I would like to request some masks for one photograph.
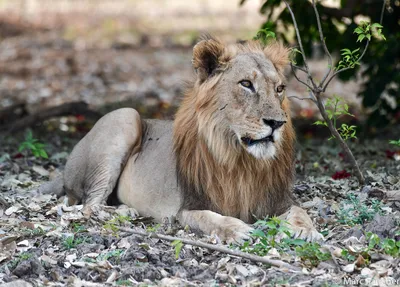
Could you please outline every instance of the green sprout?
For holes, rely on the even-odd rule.
[[[28,130],[25,136],[25,140],[21,143],[18,149],[19,152],[28,151],[29,151],[37,158],[43,158],[47,159],[48,155],[44,147],[46,146],[42,143],[40,143],[38,139],[33,138],[32,130]]]
[[[333,99],[326,100],[325,107],[328,117],[332,122],[334,127],[339,133],[341,137],[345,140],[356,138],[356,126],[352,125],[348,125],[343,122],[340,127],[337,127],[337,120],[344,115],[347,115],[353,117],[355,116],[349,112],[349,107],[341,97],[335,95]],[[315,125],[319,125],[328,126],[327,122],[318,120],[319,121],[314,122]],[[334,138],[332,135],[329,139],[330,140]]]

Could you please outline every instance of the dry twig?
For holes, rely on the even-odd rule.
[[[137,230],[128,228],[120,227],[119,230],[133,234],[138,235],[145,237],[155,238],[169,241],[173,241],[178,240],[185,244],[196,246],[219,252],[220,252],[240,257],[250,260],[254,262],[258,262],[281,268],[285,268],[292,271],[301,271],[301,268],[294,266],[280,260],[268,259],[268,258],[255,255],[227,248],[227,247],[210,244],[199,241],[197,241],[160,234],[154,233],[148,233],[144,231]]]

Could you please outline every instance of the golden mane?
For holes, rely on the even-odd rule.
[[[273,159],[265,160],[255,158],[243,149],[229,130],[223,130],[215,116],[219,108],[217,104],[218,94],[215,90],[215,86],[223,77],[224,65],[229,65],[229,60],[240,52],[264,53],[264,47],[254,41],[244,44],[238,44],[226,48],[222,57],[223,61],[219,67],[221,71],[204,82],[195,81],[185,94],[174,123],[174,149],[176,157],[178,178],[183,194],[183,204],[182,209],[208,209],[225,215],[239,218],[246,222],[251,222],[255,219],[270,215],[283,213],[293,202],[290,190],[292,186],[294,173],[293,158],[293,144],[295,136],[290,119],[290,109],[288,99],[284,100],[282,107],[288,115],[288,121],[285,126],[281,143],[277,148],[277,154]],[[281,65],[286,63],[282,56],[282,49],[287,49],[279,44],[270,45],[265,54],[274,64]]]

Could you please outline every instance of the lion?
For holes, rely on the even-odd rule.
[[[142,119],[136,110],[129,108],[118,109],[103,116],[75,147],[68,158],[63,175],[41,189],[66,193],[69,204],[83,203],[86,211],[99,204],[106,204],[108,197],[115,192],[119,202],[135,209],[143,216],[149,216],[160,222],[166,217],[176,217],[183,226],[187,225],[208,234],[214,234],[224,241],[241,241],[248,238],[252,228],[249,224],[267,216],[279,215],[289,223],[295,235],[308,240],[319,240],[323,237],[314,227],[312,221],[304,210],[297,206],[291,191],[294,180],[294,147],[295,135],[290,116],[290,106],[285,94],[285,84],[284,69],[288,62],[289,49],[277,42],[264,46],[257,41],[227,45],[212,37],[205,37],[193,47],[193,64],[197,78],[189,85],[174,121]]]

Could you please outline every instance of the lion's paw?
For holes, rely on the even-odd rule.
[[[239,219],[227,216],[223,216],[220,221],[218,228],[213,231],[211,235],[216,235],[223,241],[227,242],[228,244],[232,243],[236,243],[241,244],[245,241],[250,239],[250,234],[254,229],[243,221]]]
[[[311,219],[305,211],[299,207],[293,205],[287,214],[286,219],[290,226],[288,227],[291,229],[293,237],[303,239],[307,241],[316,242],[324,241],[323,235],[318,232],[313,225]]]
[[[295,226],[291,225],[290,228],[293,232],[293,237],[303,239],[310,242],[320,242],[324,241],[324,238],[322,234],[317,231],[314,227],[312,228],[303,227]]]

